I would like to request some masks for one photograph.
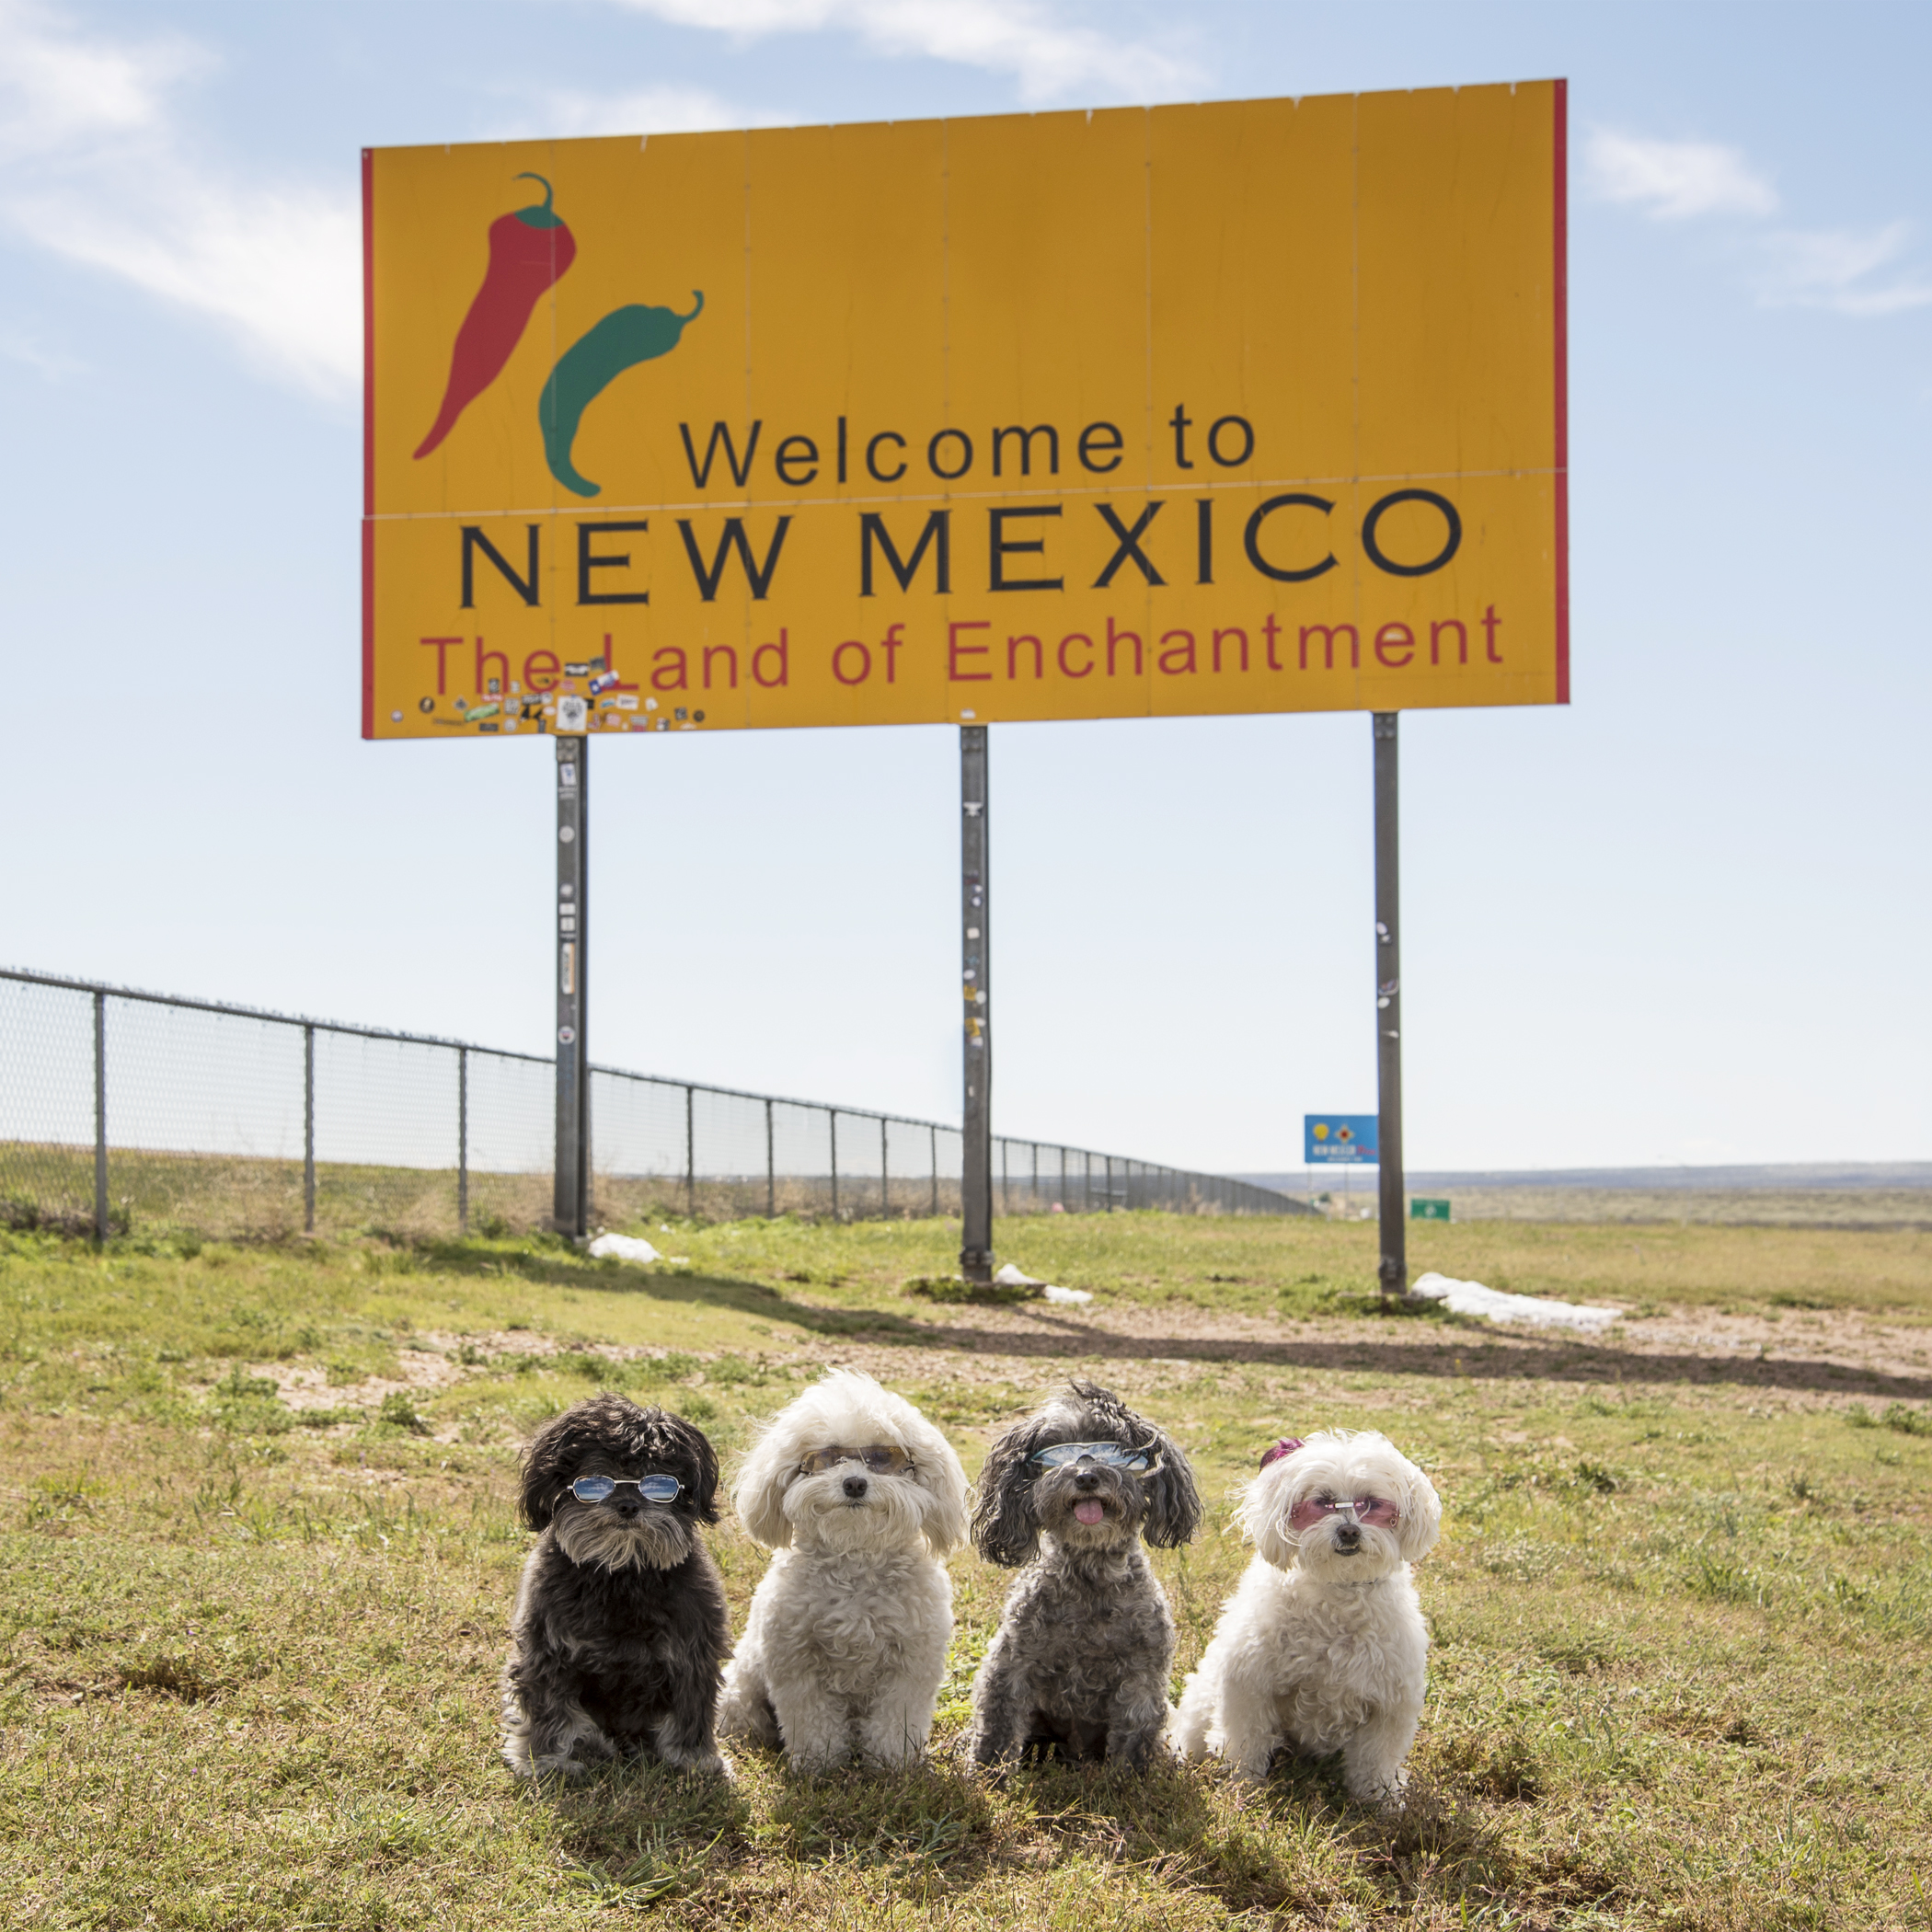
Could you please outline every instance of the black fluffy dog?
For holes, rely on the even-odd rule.
[[[990,1449],[977,1489],[972,1537],[983,1557],[1007,1568],[1024,1566],[1006,1599],[1002,1622],[975,1679],[970,1753],[980,1765],[1006,1767],[1029,1753],[1145,1767],[1169,1715],[1166,1693],[1176,1639],[1171,1614],[1140,1542],[1170,1548],[1190,1541],[1200,1523],[1201,1506],[1191,1471],[1176,1443],[1104,1389],[1076,1380],[1066,1394],[1006,1431]]]
[[[541,1535],[523,1569],[512,1625],[513,1650],[504,1673],[505,1760],[519,1776],[582,1775],[593,1760],[650,1753],[673,1765],[721,1774],[725,1768],[713,1736],[713,1708],[730,1643],[726,1599],[719,1570],[698,1538],[698,1525],[716,1522],[717,1455],[702,1432],[683,1419],[606,1392],[578,1404],[542,1427],[524,1456],[521,1503],[523,1518]],[[646,1494],[674,1478],[677,1493],[661,1501]],[[572,1486],[608,1492],[600,1500],[580,1500]]]

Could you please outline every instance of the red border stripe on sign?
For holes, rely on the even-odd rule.
[[[374,563],[373,540],[374,487],[374,431],[373,187],[373,150],[364,149],[362,157],[364,392],[363,397],[363,515],[361,549],[362,586],[362,734],[366,740],[374,737]]]
[[[1568,466],[1567,224],[1567,80],[1554,82],[1553,136],[1554,260],[1555,489],[1555,569],[1557,608],[1557,699],[1564,705],[1570,702],[1570,592]]]

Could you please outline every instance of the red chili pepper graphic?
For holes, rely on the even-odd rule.
[[[444,441],[464,409],[494,382],[513,351],[539,297],[563,275],[574,259],[577,246],[570,231],[552,210],[552,185],[541,176],[525,172],[514,178],[536,180],[546,189],[543,203],[500,216],[489,228],[489,254],[486,276],[456,335],[445,394],[434,425],[414,454],[420,461]]]

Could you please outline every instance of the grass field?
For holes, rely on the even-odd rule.
[[[1911,1232],[1477,1225],[1412,1229],[1412,1264],[1522,1291],[1619,1304],[1631,1317],[1598,1341],[1502,1335],[1443,1316],[1375,1312],[1373,1227],[1117,1214],[1006,1229],[1029,1271],[1096,1291],[1091,1309],[934,1305],[903,1284],[947,1271],[958,1236],[946,1223],[650,1226],[675,1262],[646,1271],[592,1263],[548,1239],[255,1245],[0,1237],[0,1915],[33,1927],[554,1926],[596,1920],[680,1927],[1118,1926],[1932,1927],[1928,1639],[1932,1639],[1932,1238]],[[1157,1558],[1192,1662],[1244,1558],[1227,1526],[1229,1496],[1272,1437],[1329,1424],[1382,1427],[1431,1471],[1445,1500],[1443,1539],[1418,1578],[1437,1643],[1409,1808],[1389,1818],[1347,1807],[1330,1765],[1294,1766],[1244,1800],[1213,1773],[1162,1770],[1144,1781],[1049,1768],[987,1791],[949,1754],[1006,1580],[969,1556],[954,1561],[960,1625],[933,1765],[918,1777],[796,1779],[754,1752],[728,1788],[630,1771],[569,1791],[516,1788],[496,1758],[495,1681],[524,1537],[508,1506],[517,1445],[537,1420],[600,1385],[681,1409],[731,1454],[790,1393],[833,1362],[867,1368],[924,1405],[974,1468],[1000,1419],[1074,1371],[1107,1379],[1179,1435],[1214,1507],[1195,1546]],[[763,1554],[725,1526],[713,1538],[741,1621]]]

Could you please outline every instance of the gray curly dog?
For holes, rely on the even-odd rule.
[[[1190,1542],[1201,1521],[1201,1504],[1190,1469],[1178,1444],[1102,1387],[1075,1380],[1067,1392],[1006,1431],[989,1450],[976,1494],[972,1541],[988,1561],[1021,1570],[1006,1601],[1002,1622],[975,1678],[969,1754],[975,1764],[1003,1772],[1029,1754],[1144,1768],[1156,1752],[1169,1714],[1167,1693],[1175,1644],[1174,1620],[1140,1541],[1168,1548]]]

